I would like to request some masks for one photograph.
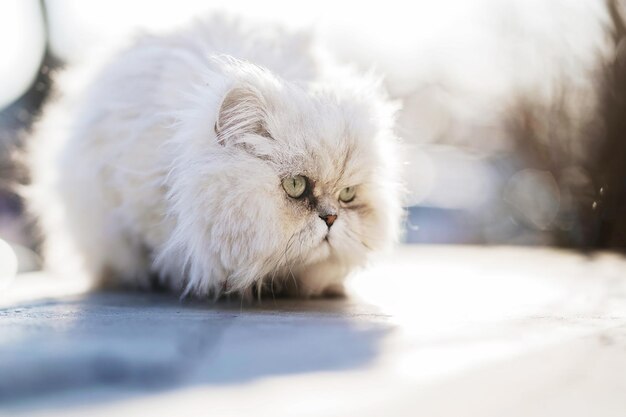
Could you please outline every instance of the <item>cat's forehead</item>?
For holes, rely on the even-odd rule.
[[[281,164],[280,168],[283,174],[303,174],[320,183],[325,185],[340,183],[347,185],[366,180],[376,166],[376,159],[372,149],[368,146],[369,138],[351,130],[344,120],[329,118],[324,119],[320,118],[316,124],[311,123],[296,129],[286,128],[280,132],[276,132],[277,151],[275,159]]]
[[[287,94],[272,104],[267,121],[269,132],[274,141],[272,159],[282,175],[304,174],[321,185],[339,184],[345,186],[354,185],[366,181],[371,176],[377,165],[375,138],[379,133],[375,125],[371,123],[371,114],[363,104],[352,101],[348,98],[339,99],[331,94],[307,94],[301,90],[291,94]]]

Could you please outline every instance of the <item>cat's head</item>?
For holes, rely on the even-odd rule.
[[[177,213],[179,239],[188,239],[185,257],[190,263],[207,261],[203,267],[187,265],[191,286],[203,286],[201,274],[228,277],[222,288],[241,291],[265,278],[283,279],[313,266],[332,263],[341,274],[366,260],[368,253],[388,246],[397,233],[400,207],[392,128],[394,107],[387,100],[376,83],[352,80],[349,85],[328,82],[317,85],[299,85],[279,79],[268,71],[250,64],[238,63],[230,68],[229,81],[213,105],[213,114],[200,114],[188,119],[187,134],[177,139],[178,165],[171,170],[176,177],[169,194]]]

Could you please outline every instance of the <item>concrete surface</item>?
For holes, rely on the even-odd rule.
[[[343,300],[266,300],[256,305],[243,305],[237,301],[211,303],[183,301],[165,294],[119,293],[82,294],[85,283],[62,281],[35,274],[20,276],[0,296],[0,414],[55,416],[117,415],[316,416],[626,416],[626,261],[618,256],[602,255],[591,258],[551,250],[504,248],[416,247],[402,249],[387,261],[357,275],[351,283],[351,297]]]

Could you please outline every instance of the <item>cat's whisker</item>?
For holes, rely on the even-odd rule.
[[[272,299],[275,300],[274,286],[274,282],[276,274],[276,270],[275,269],[271,276],[270,283],[270,290],[272,295]]]
[[[300,246],[299,245],[298,257],[299,261],[302,257],[302,246],[303,242],[301,237],[300,239],[300,234],[302,234],[302,230],[298,235],[299,239],[298,239]],[[307,229],[306,227],[307,232],[311,229],[310,225],[307,225]]]
[[[288,265],[288,260],[287,253],[290,251],[293,244],[295,242],[296,234],[292,234],[288,241],[282,256],[279,262],[283,262]]]
[[[261,301],[261,296],[263,284],[263,276],[261,276],[256,282],[254,285],[256,285],[257,299],[259,301]]]
[[[291,268],[288,259],[288,253],[291,249],[296,239],[297,233],[293,233],[289,238],[281,256],[278,261],[276,266],[274,269],[274,274],[272,278],[272,294],[273,292],[273,281],[278,270],[282,268],[280,264],[284,264],[287,268],[291,276],[294,277],[293,271],[292,273]]]
[[[295,293],[297,294],[299,293],[298,284],[295,275],[294,276],[292,269],[291,271],[291,266],[288,265],[289,273],[293,281],[295,288]]]

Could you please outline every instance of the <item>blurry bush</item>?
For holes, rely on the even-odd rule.
[[[505,199],[511,205],[517,219],[550,234],[552,243],[561,246],[586,250],[605,249],[626,250],[626,26],[623,13],[624,3],[618,0],[608,0],[606,4],[609,18],[605,29],[608,39],[608,49],[597,54],[597,64],[588,75],[588,83],[580,83],[565,74],[559,77],[547,98],[532,90],[518,95],[509,109],[506,122],[514,147],[513,152],[522,169],[510,180],[505,192]]]
[[[0,247],[0,270],[6,274],[6,269],[14,257],[17,261],[17,269],[22,272],[37,269],[41,262],[31,249],[38,246],[33,222],[24,215],[24,204],[19,195],[19,186],[28,182],[28,174],[16,156],[20,153],[26,142],[30,130],[40,111],[42,104],[48,96],[52,82],[51,73],[60,64],[48,51],[44,12],[41,2],[36,0],[3,2],[0,35],[1,73],[3,77],[0,81]],[[4,238],[9,244],[3,243]]]

